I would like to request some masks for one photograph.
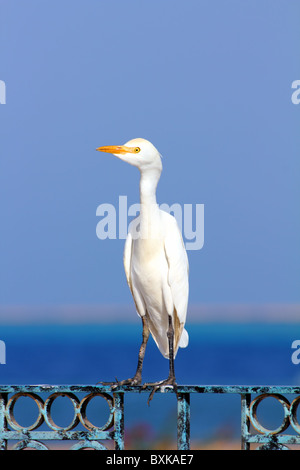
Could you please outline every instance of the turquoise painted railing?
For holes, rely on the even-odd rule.
[[[124,396],[129,393],[147,393],[151,392],[151,387],[143,389],[138,386],[119,386],[113,389],[109,386],[71,385],[6,385],[0,386],[0,449],[5,450],[9,448],[20,450],[26,448],[31,448],[45,450],[49,449],[44,441],[73,441],[68,448],[75,450],[86,448],[106,450],[105,444],[107,440],[112,441],[115,450],[124,450]],[[258,444],[260,449],[286,449],[296,444],[300,445],[300,426],[297,416],[297,412],[300,401],[300,387],[288,386],[178,386],[177,403],[177,450],[188,450],[190,446],[190,394],[239,394],[241,399],[241,448],[249,451],[251,443]],[[260,403],[268,397],[272,397],[283,406],[283,421],[277,429],[267,429],[262,426],[257,417],[257,409]],[[20,425],[17,421],[14,414],[14,408],[20,397],[30,397],[36,405],[38,410],[38,415],[34,423],[26,427]],[[95,425],[88,420],[86,411],[88,404],[96,396],[104,398],[109,407],[109,416],[107,422],[101,427]],[[63,396],[70,400],[74,408],[74,415],[70,423],[64,427],[59,426],[54,422],[52,414],[52,405],[57,398]],[[166,386],[155,393],[174,393],[172,388]],[[46,429],[39,430],[44,422]],[[285,433],[288,428],[294,433]],[[9,447],[11,441],[16,442]],[[84,395],[80,400],[78,395]]]

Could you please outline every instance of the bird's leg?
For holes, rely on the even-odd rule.
[[[128,379],[122,380],[122,381],[117,384],[119,385],[140,385],[142,380],[142,372],[143,364],[146,348],[146,347],[149,337],[150,332],[147,321],[145,316],[143,316],[142,319],[143,327],[142,338],[142,342],[139,351],[137,368],[134,377]]]
[[[175,378],[174,359],[174,330],[172,322],[172,318],[169,314],[168,318],[169,320],[169,325],[168,329],[167,334],[169,345],[169,376],[167,380],[171,380],[170,381],[174,386],[175,382]]]
[[[98,382],[104,385],[140,385],[142,380],[142,371],[144,358],[147,344],[149,337],[150,332],[147,321],[144,315],[142,318],[143,327],[142,338],[142,342],[139,351],[137,368],[134,377],[120,381],[118,381],[116,377],[116,382]]]
[[[167,335],[169,346],[169,374],[168,378],[162,381],[153,383],[145,383],[143,386],[144,389],[148,386],[152,386],[153,388],[149,396],[147,403],[149,404],[152,399],[154,394],[161,386],[168,385],[172,385],[175,392],[177,395],[177,387],[175,375],[174,362],[174,330],[172,322],[172,318],[169,314],[168,319],[169,323],[168,326]]]

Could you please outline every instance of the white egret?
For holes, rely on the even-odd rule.
[[[131,140],[124,145],[99,147],[97,150],[110,153],[122,160],[138,168],[140,172],[140,214],[130,225],[124,251],[124,265],[127,281],[133,297],[138,315],[141,317],[143,325],[143,338],[138,357],[138,363],[135,375],[131,378],[117,383],[121,385],[140,385],[142,381],[142,370],[147,341],[150,333],[163,356],[169,359],[169,375],[167,379],[159,382],[144,384],[154,386],[148,401],[152,399],[154,392],[162,385],[172,385],[177,392],[174,365],[174,360],[179,347],[186,347],[188,343],[188,334],[184,327],[186,319],[189,286],[188,281],[188,260],[182,237],[175,218],[171,215],[159,209],[156,200],[156,189],[162,170],[161,156],[155,147],[147,140],[139,138]]]

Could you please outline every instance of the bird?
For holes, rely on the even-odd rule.
[[[177,386],[174,365],[174,361],[179,347],[188,347],[189,338],[185,325],[188,305],[189,287],[189,263],[181,232],[179,228],[175,217],[159,208],[156,198],[156,188],[162,172],[162,159],[160,154],[151,142],[140,137],[129,141],[124,145],[104,146],[97,148],[98,151],[112,154],[121,160],[137,167],[140,172],[140,214],[130,223],[124,249],[123,260],[127,282],[133,298],[137,313],[141,317],[143,330],[136,371],[133,377],[117,382],[118,385],[142,385],[142,372],[147,342],[151,334],[160,352],[169,362],[169,374],[167,379],[150,383],[144,383],[143,388],[151,386],[152,390],[148,400],[149,404],[154,394],[160,387],[170,385],[177,394]]]

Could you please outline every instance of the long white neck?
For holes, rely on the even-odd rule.
[[[156,200],[156,188],[160,177],[161,171],[154,169],[141,172],[140,185],[140,213],[141,223],[140,227],[141,233],[141,237],[148,240],[152,239],[156,239],[160,236],[158,219],[159,219],[159,209]]]
[[[156,188],[160,177],[161,171],[156,169],[153,169],[144,171],[141,172],[140,185],[140,200],[141,206],[146,208],[153,205],[157,205],[156,198]]]

